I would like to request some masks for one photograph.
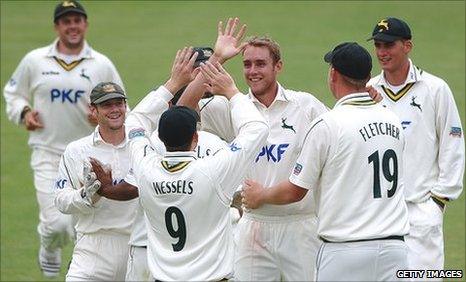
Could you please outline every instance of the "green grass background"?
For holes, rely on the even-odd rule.
[[[370,36],[373,27],[382,17],[395,16],[405,19],[410,25],[413,32],[415,46],[411,57],[418,66],[445,79],[453,92],[465,126],[465,1],[460,1],[293,1],[271,2],[267,1],[239,2],[200,1],[196,2],[104,1],[84,1],[88,13],[90,26],[87,38],[92,47],[110,57],[118,68],[130,97],[129,104],[133,107],[146,92],[167,79],[176,50],[184,46],[212,46],[216,37],[216,25],[219,20],[237,16],[248,25],[248,35],[269,35],[281,44],[284,62],[284,70],[280,77],[280,82],[289,88],[311,92],[331,108],[335,104],[326,86],[327,65],[322,60],[323,54],[338,43],[345,41],[356,41],[373,51],[372,43],[364,41]],[[37,265],[38,237],[36,231],[38,211],[29,163],[30,150],[27,146],[27,132],[11,123],[6,119],[4,99],[1,99],[1,272],[1,280],[32,281],[43,280]],[[30,50],[47,45],[55,38],[52,19],[55,1],[1,1],[1,87],[3,88],[22,57]],[[465,269],[465,199],[463,193],[460,199],[448,205],[445,218],[446,269]],[[227,62],[227,68],[236,79],[240,89],[246,90],[246,86],[242,78],[240,57]],[[70,245],[64,252],[64,265],[69,260],[71,249]],[[64,280],[65,268],[57,280]],[[380,72],[375,60],[374,74]]]

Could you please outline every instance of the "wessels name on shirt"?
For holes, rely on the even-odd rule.
[[[152,182],[152,185],[154,190],[157,195],[174,194],[185,194],[189,195],[192,194],[193,190],[193,181],[183,180],[176,180],[174,181],[168,181]]]

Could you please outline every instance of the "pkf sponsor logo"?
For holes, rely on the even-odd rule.
[[[72,104],[73,104],[77,103],[80,98],[84,96],[86,92],[84,90],[64,89],[52,89],[50,92],[51,98],[51,102],[59,102],[64,103],[68,102]]]
[[[289,145],[290,144],[287,143],[283,144],[274,144],[263,146],[260,152],[256,158],[255,160],[256,164],[262,157],[267,158],[267,161],[278,162],[282,159],[284,154],[289,146]]]
[[[64,188],[67,181],[66,179],[60,179],[56,181],[55,185],[57,189],[62,189]]]

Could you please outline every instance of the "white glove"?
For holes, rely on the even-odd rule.
[[[92,170],[92,168],[90,164],[86,162],[84,162],[83,171],[84,185],[83,189],[81,193],[82,198],[86,199],[89,203],[92,203],[92,198],[96,192],[100,189],[101,184],[99,180],[98,181],[96,175]]]

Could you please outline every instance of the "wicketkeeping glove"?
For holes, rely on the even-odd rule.
[[[81,196],[86,199],[89,203],[92,203],[92,198],[96,192],[100,189],[101,184],[99,180],[97,180],[96,174],[92,171],[92,167],[89,163],[85,162],[83,168],[84,187]]]

